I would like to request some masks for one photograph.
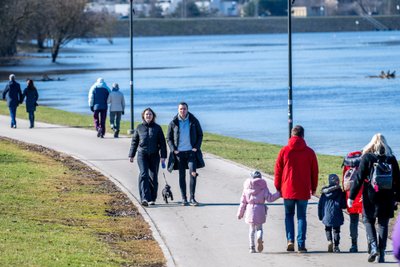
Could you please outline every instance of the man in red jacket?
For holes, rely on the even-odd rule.
[[[306,145],[304,138],[304,128],[298,124],[291,131],[291,137],[288,142],[287,146],[283,147],[279,153],[275,166],[275,178],[274,183],[277,190],[280,191],[284,200],[286,237],[288,242],[287,251],[294,251],[294,238],[295,234],[294,227],[294,221],[295,209],[297,205],[298,234],[297,236],[298,252],[307,252],[305,245],[307,224],[306,219],[306,213],[308,201],[313,194],[314,196],[318,183],[318,164],[316,155],[314,151]]]

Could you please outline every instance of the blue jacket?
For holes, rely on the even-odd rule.
[[[3,90],[2,98],[7,100],[7,105],[10,107],[16,107],[21,103],[23,99],[21,90],[20,85],[18,82],[14,81],[10,81],[6,86],[4,92]]]
[[[341,190],[340,186],[331,186],[329,187],[324,187],[322,190],[322,194],[318,204],[318,214],[319,220],[321,220],[325,226],[336,227],[342,226],[344,222],[344,218],[342,210],[346,208],[346,202],[345,193]]]
[[[97,82],[92,85],[89,91],[88,96],[88,101],[89,107],[93,107],[94,110],[107,110],[108,105],[107,102],[108,96],[111,91],[107,85],[104,81],[100,82]]]

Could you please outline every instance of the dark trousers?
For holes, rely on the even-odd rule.
[[[138,152],[137,159],[138,164],[140,172],[139,177],[139,190],[141,201],[145,200],[148,201],[156,201],[158,190],[158,172],[160,160],[160,157],[158,153],[150,154]]]
[[[9,109],[11,120],[11,126],[12,128],[15,124],[16,127],[16,116],[17,106],[10,106]]]
[[[177,154],[176,157],[178,161],[179,171],[179,182],[182,198],[183,200],[187,200],[186,179],[186,170],[187,166],[189,168],[190,178],[190,199],[194,199],[195,198],[195,194],[196,184],[197,177],[193,176],[191,172],[196,172],[196,168],[195,153],[192,151],[182,151]]]
[[[327,239],[328,241],[332,241],[332,229],[333,231],[333,237],[334,245],[337,246],[339,245],[340,241],[340,226],[338,227],[325,226],[325,230]]]
[[[107,110],[95,110],[94,113],[93,117],[94,119],[94,125],[97,131],[101,130],[101,134],[104,135],[105,133],[105,126],[106,122]]]
[[[353,243],[356,243],[358,238],[358,230],[359,218],[359,214],[357,213],[353,214],[350,214],[350,236],[351,238]]]
[[[373,217],[375,218],[369,218],[365,216],[363,216],[363,220],[366,230],[367,235],[368,243],[369,244],[375,243],[380,250],[385,250],[386,248],[387,241],[388,235],[388,228],[389,218],[379,218]],[[378,220],[377,229],[375,227],[376,218]]]
[[[120,130],[120,126],[121,116],[122,112],[120,111],[115,112],[111,111],[110,114],[110,124],[113,125],[115,130],[118,131]]]
[[[29,115],[30,127],[34,127],[34,123],[35,117],[34,112],[36,111],[29,111],[28,114]]]

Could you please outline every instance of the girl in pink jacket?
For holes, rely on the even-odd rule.
[[[262,253],[263,247],[263,230],[262,225],[266,222],[267,208],[264,201],[273,202],[281,196],[280,191],[273,194],[269,191],[266,181],[262,177],[261,173],[259,171],[255,171],[251,173],[252,178],[247,179],[244,183],[243,187],[244,187],[237,215],[238,219],[245,217],[245,222],[249,224],[249,231],[250,253],[255,253],[255,237],[257,234],[257,251]]]

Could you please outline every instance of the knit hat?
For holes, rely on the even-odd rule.
[[[329,174],[328,179],[329,185],[331,186],[340,184],[339,183],[339,177],[335,174]]]
[[[252,172],[251,173],[251,177],[254,178],[261,178],[262,177],[261,173],[257,170],[256,170]]]

